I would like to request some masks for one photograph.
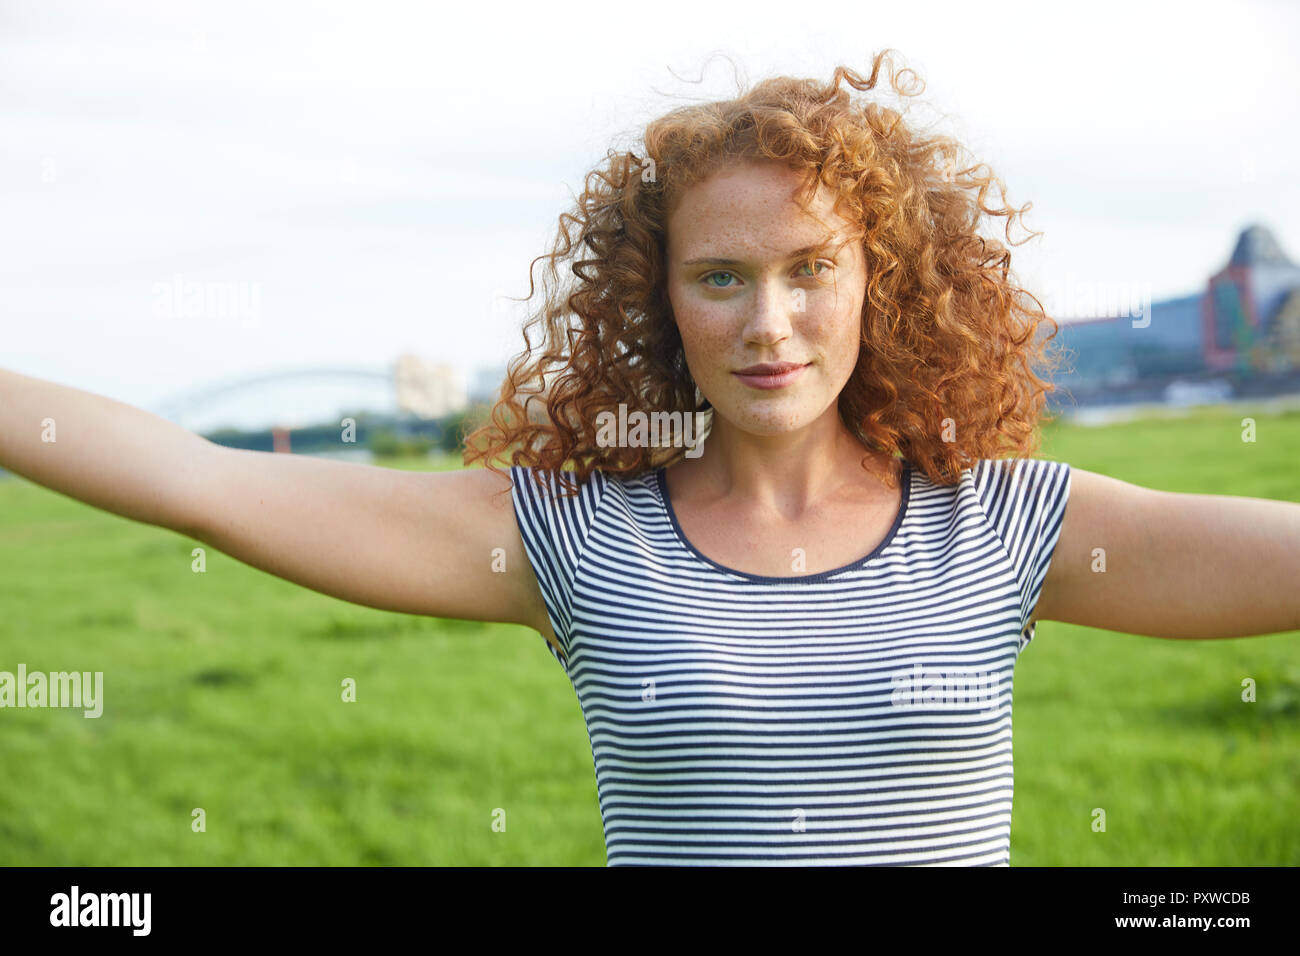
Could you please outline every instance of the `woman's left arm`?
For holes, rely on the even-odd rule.
[[[1300,503],[1247,497],[1162,492],[1072,467],[1070,493],[1063,518],[1061,532],[1032,618],[1058,621],[1139,635],[1181,639],[1229,638],[1300,630]]]

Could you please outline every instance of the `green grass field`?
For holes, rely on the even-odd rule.
[[[605,859],[591,756],[579,706],[565,674],[536,633],[518,626],[422,618],[363,609],[290,584],[208,549],[206,574],[191,572],[193,540],[103,513],[19,479],[0,481],[0,671],[103,671],[105,709],[97,720],[63,709],[0,709],[0,865],[603,865]],[[1043,622],[1016,667],[1014,723],[1016,786],[1012,865],[1300,865],[1300,633],[1214,641],[1168,641]],[[1088,428],[1052,425],[1040,455],[1152,488],[1300,501],[1300,415],[1218,409],[1180,419]],[[1242,443],[1240,421],[1248,413],[1257,420],[1257,442]],[[1258,681],[1258,703],[1240,702],[1242,678]],[[357,702],[340,702],[343,679],[356,679]],[[1094,807],[1106,811],[1106,833],[1092,831]],[[191,830],[193,809],[205,812],[205,832]],[[384,462],[395,467],[429,467],[428,463]]]

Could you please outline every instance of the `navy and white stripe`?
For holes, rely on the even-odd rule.
[[[630,480],[596,471],[573,499],[542,494],[530,469],[513,466],[515,515],[563,654],[546,645],[565,668],[580,701],[590,738],[609,864],[738,865],[1008,865],[1013,786],[1011,701],[1013,666],[1034,632],[1029,620],[1056,545],[1070,485],[1069,465],[1023,458],[1014,464],[982,460],[953,486],[937,485],[913,467],[904,472],[902,507],[886,539],[866,558],[821,574],[769,578],[724,568],[693,549],[675,520],[660,469]],[[925,677],[979,673],[991,682],[987,700],[900,698],[895,694],[918,669]]]

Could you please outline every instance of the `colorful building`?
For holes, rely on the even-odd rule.
[[[1054,344],[1064,347],[1066,355],[1052,381],[1076,402],[1165,400],[1167,390],[1187,382],[1242,381],[1277,378],[1279,390],[1294,390],[1294,377],[1300,374],[1300,267],[1290,260],[1267,227],[1255,224],[1242,231],[1226,265],[1208,279],[1204,291],[1152,303],[1149,316],[1120,315],[1062,321]],[[1053,395],[1052,405],[1067,405],[1071,402]]]

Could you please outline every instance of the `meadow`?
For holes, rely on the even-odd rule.
[[[0,709],[0,865],[603,865],[605,860],[592,759],[579,705],[566,676],[537,633],[519,626],[417,617],[358,607],[288,583],[207,548],[205,573],[190,570],[197,541],[105,513],[22,480],[0,480],[0,670],[104,672],[104,713],[95,720],[66,709]],[[1012,866],[1300,865],[1300,633],[1205,641],[1164,640],[1043,622],[1016,667],[1014,710],[1015,791]],[[1088,428],[1058,423],[1046,426],[1040,456],[1166,491],[1300,500],[1300,414],[1210,407],[1182,417]],[[455,469],[457,460],[380,460],[387,467]],[[1257,681],[1258,701],[1240,700],[1245,676]],[[1243,443],[1241,418],[1256,419],[1256,441]],[[356,703],[341,702],[342,681],[355,680]],[[1106,810],[1106,830],[1093,831],[1094,808]],[[203,810],[204,830],[193,830],[194,809]]]

